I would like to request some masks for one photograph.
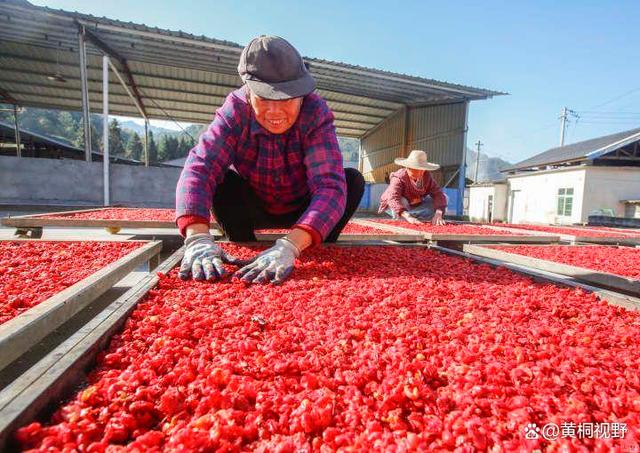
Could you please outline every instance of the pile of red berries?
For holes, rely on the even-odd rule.
[[[234,280],[211,283],[178,280],[175,270],[161,277],[158,285],[139,305],[90,373],[87,386],[60,407],[46,424],[34,423],[17,430],[16,437],[22,448],[62,449],[92,452],[115,451],[126,445],[128,451],[353,451],[486,451],[528,451],[547,448],[559,451],[609,451],[620,444],[621,439],[525,439],[525,428],[531,423],[625,423],[625,441],[636,445],[640,418],[640,314],[609,305],[581,290],[539,283],[501,268],[494,268],[427,249],[392,247],[320,247],[306,251],[290,279],[280,286],[244,284]],[[255,250],[224,244],[227,251],[241,257],[253,256]]]
[[[409,229],[417,230],[423,232],[437,234],[480,235],[484,236],[489,235],[497,235],[501,236],[518,234],[512,232],[493,229],[487,227],[476,225],[458,224],[448,223],[444,225],[434,225],[429,222],[426,222],[419,225],[412,224],[403,220],[381,219],[375,219],[374,222]]]
[[[93,220],[112,220],[135,221],[152,221],[171,222],[175,221],[176,215],[174,209],[144,208],[105,208],[100,210],[64,214],[41,216],[41,218],[54,219]],[[215,221],[213,215],[210,220]]]
[[[140,246],[140,242],[77,242],[21,241],[0,241],[0,325],[92,274],[108,264],[116,261]]]
[[[591,230],[602,230],[614,232],[626,235],[636,236],[640,236],[640,229],[632,228],[622,228],[598,226],[588,226],[584,228]]]
[[[640,249],[627,247],[593,246],[524,246],[495,246],[491,247],[508,252],[556,262],[624,276],[640,280]]]
[[[558,226],[537,225],[523,224],[505,224],[500,226],[511,228],[514,228],[545,232],[557,234],[577,236],[582,237],[627,237],[632,235],[628,233],[622,233],[618,231],[613,231],[609,232],[602,230],[595,229],[577,228]]]
[[[342,231],[341,234],[348,235],[392,235],[395,233],[385,230],[383,230],[372,227],[351,222],[349,222]],[[290,229],[264,229],[262,230],[258,230],[255,232],[264,234],[277,233],[281,233],[285,234],[289,233]]]
[[[44,216],[41,217],[46,218],[83,220],[115,220],[138,221],[175,221],[175,211],[171,209],[139,208],[107,208],[93,211],[79,212],[75,213]]]

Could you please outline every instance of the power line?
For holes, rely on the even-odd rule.
[[[576,119],[576,120],[573,124],[573,129],[571,129],[571,124],[569,125],[568,132],[568,139],[569,141],[575,137],[578,124],[581,119],[581,116],[577,116]]]
[[[618,111],[597,111],[585,110],[584,110],[577,111],[581,114],[585,114],[606,115],[640,115],[640,112]]]
[[[611,125],[617,125],[615,124],[624,125],[632,125],[636,124],[640,126],[640,120],[634,121],[592,121],[586,120],[581,122],[581,124],[590,124]]]
[[[513,140],[519,141],[523,141],[533,136],[534,135],[536,135],[545,130],[547,130],[553,127],[556,127],[557,123],[554,121],[553,123],[549,123],[541,127],[530,132],[526,132],[518,135],[512,136],[511,137],[507,136],[507,138],[511,138]]]
[[[595,110],[603,106],[611,103],[623,98],[628,95],[638,91],[640,91],[640,87],[639,87],[628,91],[620,95],[618,95],[602,103],[592,107],[588,108],[588,110]]]

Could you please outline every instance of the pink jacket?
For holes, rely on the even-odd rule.
[[[422,189],[417,188],[411,181],[406,169],[403,168],[390,175],[390,184],[381,197],[379,211],[380,214],[389,208],[399,216],[405,209],[401,201],[402,198],[406,198],[411,204],[418,204],[417,199],[420,203],[425,195],[432,195],[434,209],[441,209],[443,213],[446,211],[447,201],[443,192],[431,176],[428,170],[424,172]]]

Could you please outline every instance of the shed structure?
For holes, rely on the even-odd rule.
[[[0,0],[0,102],[23,106],[82,111],[86,124],[91,111],[127,116],[142,116],[145,120],[158,119],[204,124],[208,123],[229,92],[242,85],[236,67],[243,46],[232,42],[73,12],[35,6],[24,0]],[[407,155],[408,150],[419,147],[431,154],[431,160],[443,165],[443,181],[457,175],[464,187],[464,153],[469,101],[489,98],[504,93],[313,58],[304,58],[317,82],[317,92],[326,100],[333,111],[338,135],[361,139],[360,167],[368,181],[383,181],[385,172],[393,169],[393,158]],[[90,128],[85,128],[85,152],[87,161],[91,161]]]

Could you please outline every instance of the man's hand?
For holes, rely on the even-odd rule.
[[[200,233],[191,235],[185,239],[185,245],[186,249],[179,272],[179,277],[184,280],[188,280],[190,275],[196,280],[214,280],[221,278],[225,275],[225,271],[223,263],[238,264],[239,260],[226,254],[218,245],[214,243],[213,238],[209,233]]]
[[[282,283],[291,273],[294,267],[295,259],[299,256],[300,252],[296,246],[290,241],[284,238],[277,240],[274,246],[264,251],[255,257],[250,263],[236,272],[233,276],[247,283],[264,283],[271,282],[275,284]]]
[[[445,225],[445,222],[443,218],[443,214],[441,210],[437,209],[439,210],[436,210],[434,215],[432,219],[432,224],[435,225]]]
[[[419,225],[423,223],[418,219],[414,217],[406,211],[404,211],[401,215],[401,217],[405,219],[408,222],[412,224]]]

